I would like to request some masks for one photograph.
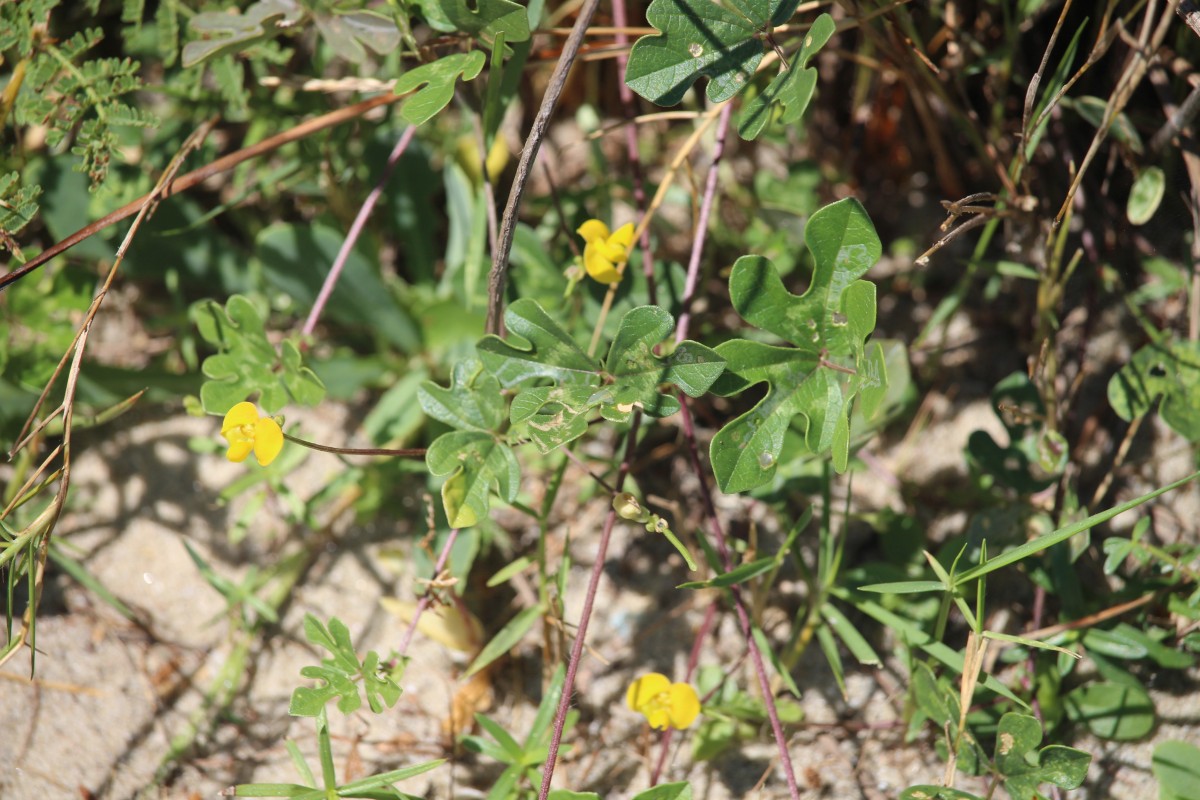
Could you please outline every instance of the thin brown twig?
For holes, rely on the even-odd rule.
[[[38,540],[35,560],[29,570],[31,597],[18,633],[10,638],[6,652],[0,656],[0,667],[13,657],[28,640],[28,636],[35,622],[44,583],[46,561],[53,532],[65,506],[71,478],[73,426],[75,399],[83,358],[92,324],[114,280],[127,251],[141,226],[156,206],[166,188],[182,166],[187,154],[201,143],[213,126],[210,121],[192,133],[163,173],[153,190],[143,198],[142,205],[117,251],[103,283],[95,295],[64,358],[70,357],[70,365],[67,371],[62,403],[51,416],[63,413],[62,463],[58,488],[53,499],[26,530],[33,531]],[[30,427],[54,383],[53,377],[39,398],[25,424],[22,433]],[[31,671],[36,662],[31,657]]]
[[[229,154],[170,181],[167,185],[129,203],[82,228],[49,248],[17,269],[0,276],[0,290],[105,228],[135,214],[152,199],[162,200],[190,189],[209,179],[246,161],[272,151],[286,144],[301,139],[325,129],[359,117],[373,109],[402,100],[405,96],[389,94],[378,96],[301,123],[291,129]]]
[[[585,0],[571,34],[564,44],[561,56],[555,68],[525,143],[503,215],[488,282],[489,295],[486,328],[486,332],[498,335],[503,334],[503,309],[509,259],[522,198],[543,139],[572,65],[578,53],[585,34],[600,0]]]
[[[386,448],[351,448],[332,446],[319,444],[296,437],[285,432],[282,436],[287,440],[310,449],[329,453],[347,455],[380,456],[409,457],[424,457],[426,453],[426,448],[402,448],[398,449]]]

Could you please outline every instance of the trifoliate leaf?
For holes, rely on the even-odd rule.
[[[662,34],[642,37],[632,46],[625,81],[635,92],[661,106],[677,105],[696,79],[703,75],[709,78],[707,95],[714,104],[730,99],[748,84],[764,55],[764,45],[759,34],[785,22],[795,11],[799,0],[730,0],[728,9],[709,0],[654,0],[647,9],[647,21]]]
[[[815,262],[812,280],[804,295],[793,295],[785,288],[774,265],[766,258],[746,255],[735,263],[730,279],[730,294],[734,307],[746,321],[793,344],[792,348],[742,340],[726,341],[715,350],[726,362],[726,371],[712,389],[719,394],[730,395],[762,382],[769,384],[766,396],[752,409],[726,425],[711,441],[710,456],[719,487],[726,492],[746,491],[769,481],[774,473],[786,431],[795,415],[803,416],[805,444],[812,453],[832,452],[835,468],[844,471],[848,458],[849,436],[848,412],[855,394],[862,391],[864,403],[877,404],[886,389],[887,381],[882,351],[877,345],[867,349],[864,338],[875,328],[875,285],[860,279],[881,255],[881,243],[865,210],[857,201],[847,198],[813,213],[804,236]]]
[[[1086,776],[1091,756],[1084,751],[1060,745],[1053,745],[1037,749],[1043,737],[1041,723],[1034,717],[1010,712],[1001,716],[996,736],[995,766],[1003,776],[1006,787],[1011,797],[1035,797],[1041,783],[1049,783],[1062,789],[1073,789],[1081,785]]]
[[[784,124],[793,124],[798,121],[806,109],[814,93],[818,76],[817,70],[806,66],[808,61],[820,50],[837,29],[830,14],[821,14],[814,22],[805,39],[802,48],[795,57],[787,70],[776,76],[764,91],[745,104],[738,116],[738,133],[744,139],[751,140],[756,138],[767,124],[776,108],[784,107],[778,121]]]

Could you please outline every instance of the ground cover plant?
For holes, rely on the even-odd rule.
[[[1190,1],[669,0],[555,3],[502,0],[0,1],[0,431],[7,449],[0,514],[0,566],[4,579],[3,795],[509,798],[894,797],[906,800],[1079,797],[1200,798],[1196,651],[1200,651],[1200,466],[1200,165],[1192,126],[1200,101],[1200,12]],[[124,666],[92,659],[113,645]]]

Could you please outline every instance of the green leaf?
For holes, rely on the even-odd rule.
[[[1053,745],[1037,750],[1043,735],[1041,725],[1035,717],[1015,713],[1005,713],[998,724],[995,758],[996,768],[1002,773],[1006,787],[1012,797],[1034,797],[1041,783],[1050,783],[1061,789],[1073,789],[1081,785],[1086,776],[1091,756],[1083,751],[1059,745]]]
[[[213,37],[187,42],[182,51],[182,66],[187,68],[195,65],[206,59],[223,54],[240,52],[253,44],[273,37],[284,30],[293,26],[303,17],[304,9],[297,0],[259,0],[242,11],[214,11],[195,14],[189,24],[189,29],[194,36]]]
[[[294,342],[285,341],[278,354],[266,335],[263,319],[252,302],[244,296],[232,295],[223,308],[213,300],[201,301],[191,307],[190,315],[202,338],[217,347],[218,352],[206,358],[200,367],[206,379],[200,390],[201,404],[206,413],[223,415],[234,405],[257,393],[259,403],[268,414],[276,413],[287,404],[289,396],[297,403],[314,406],[324,398],[324,386],[311,369],[303,366],[301,355]]]
[[[878,667],[882,665],[881,659],[855,625],[831,602],[827,602],[821,606],[821,614],[828,625],[856,659],[861,664]]]
[[[503,627],[483,648],[464,674],[464,678],[470,677],[494,661],[512,650],[542,615],[544,611],[539,605],[523,610]]]
[[[22,182],[18,173],[14,171],[0,176],[0,250],[11,249],[12,236],[17,233],[36,216],[38,209],[37,198],[42,191],[40,186],[34,185],[21,186]]]
[[[470,52],[450,55],[428,64],[423,65],[404,73],[397,81],[394,90],[396,94],[416,93],[403,102],[399,115],[413,125],[420,125],[432,118],[448,105],[453,97],[456,81],[461,74],[463,81],[472,80],[479,75],[486,61],[483,51],[475,50]]]
[[[748,322],[794,344],[792,348],[739,340],[722,343],[716,351],[726,362],[726,371],[712,389],[719,394],[730,395],[762,382],[769,384],[766,395],[757,405],[722,428],[711,442],[710,456],[720,489],[728,493],[745,491],[771,481],[792,417],[802,416],[806,447],[814,454],[832,452],[835,468],[844,471],[848,459],[850,406],[855,394],[862,390],[865,401],[877,402],[887,388],[881,348],[866,349],[864,339],[875,327],[875,286],[860,279],[881,255],[881,245],[865,209],[855,200],[847,197],[814,213],[806,226],[805,238],[816,264],[808,290],[799,297],[788,292],[772,262],[759,256],[744,256],[735,263],[730,279],[730,296],[736,310]]]
[[[1200,476],[1200,471],[1151,492],[1103,511],[1039,537],[1001,554],[965,571],[958,576],[957,585],[961,586],[996,570],[1029,557],[1066,540],[1078,533],[1089,529],[1161,495],[1182,486]]]
[[[1103,98],[1094,96],[1082,96],[1077,98],[1064,97],[1060,102],[1065,106],[1073,108],[1083,118],[1098,129],[1103,125],[1109,101]],[[1144,153],[1144,145],[1136,127],[1125,112],[1121,111],[1115,115],[1109,124],[1107,131],[1115,140],[1125,145],[1136,154]]]
[[[571,384],[560,386],[547,386],[524,390],[514,398],[510,410],[510,419],[513,424],[527,423],[529,437],[542,453],[546,453],[583,435],[588,429],[588,414],[606,394],[597,395],[595,388],[588,385]]]
[[[1163,800],[1200,800],[1200,748],[1188,742],[1173,740],[1160,742],[1155,748],[1152,756],[1151,769],[1159,784]]]
[[[494,336],[486,337],[476,346],[481,360],[507,387],[536,376],[558,380],[559,386],[542,386],[524,390],[514,398],[509,416],[514,424],[527,423],[530,437],[543,453],[581,436],[587,429],[589,412],[598,408],[605,419],[625,421],[635,405],[658,418],[676,412],[680,406],[673,396],[659,392],[659,385],[672,384],[692,397],[705,393],[724,369],[723,360],[712,350],[691,340],[680,343],[668,357],[657,356],[653,351],[675,327],[670,313],[654,305],[632,308],[622,318],[604,364],[604,372],[534,300],[523,299],[511,304],[505,317],[509,330],[529,341],[529,349],[518,348]],[[597,386],[603,374],[605,386]]]
[[[686,589],[723,588],[743,583],[751,579],[767,572],[777,565],[777,560],[773,555],[745,563],[730,571],[708,580],[687,582],[677,587]]]
[[[1066,695],[1065,700],[1068,716],[1074,721],[1085,724],[1094,735],[1110,740],[1127,741],[1141,738],[1152,730],[1155,722],[1155,712],[1153,702],[1142,686],[1113,682],[1101,682],[1084,685]]]
[[[692,800],[692,791],[689,783],[685,782],[675,782],[677,783],[661,784],[653,787],[634,796],[631,800]]]
[[[456,30],[491,42],[501,33],[507,43],[527,41],[530,37],[530,27],[526,9],[519,4],[508,0],[478,0],[469,4],[467,0],[432,0],[438,5],[447,22]]]
[[[802,47],[787,70],[776,76],[765,90],[744,105],[738,116],[738,133],[743,139],[752,140],[758,137],[778,107],[784,107],[778,121],[784,124],[793,124],[799,121],[810,101],[815,90],[818,74],[816,69],[806,66],[808,62],[824,45],[837,29],[831,15],[822,13],[813,23],[804,40]]]
[[[626,84],[644,98],[663,106],[676,105],[700,75],[710,78],[706,94],[714,104],[730,99],[748,85],[764,55],[764,46],[758,35],[786,21],[795,11],[799,0],[731,0],[729,10],[709,0],[654,0],[647,9],[647,21],[662,34],[640,38],[631,49],[626,76]]]
[[[1159,207],[1165,192],[1165,175],[1162,169],[1156,166],[1151,166],[1141,172],[1137,177],[1131,189],[1127,204],[1127,218],[1132,225],[1143,225],[1151,219]]]
[[[1054,432],[1047,430],[1044,424],[1045,408],[1038,390],[1024,372],[1014,372],[996,384],[991,394],[993,409],[1007,431],[1009,442],[1006,446],[999,445],[987,431],[974,431],[969,438],[967,452],[972,465],[1007,486],[1025,494],[1037,492],[1053,484],[1066,466],[1068,454],[1065,441]]]
[[[557,789],[551,791],[548,796],[549,800],[601,800],[600,796],[593,792],[579,792],[563,789]]]
[[[441,436],[432,443],[426,452],[426,464],[433,475],[451,475],[443,487],[443,500],[449,524],[457,528],[472,526],[487,515],[489,507],[489,492],[494,488],[497,494],[507,502],[515,501],[520,481],[520,467],[515,455],[509,447],[499,442],[490,434],[477,431],[455,431]]]
[[[1108,385],[1108,399],[1113,408],[1122,419],[1129,421],[1148,412],[1158,397],[1163,397],[1159,412],[1165,422],[1189,441],[1200,441],[1200,342],[1179,341],[1171,343],[1151,343],[1135,353],[1130,362],[1113,376]]]
[[[344,784],[338,788],[338,795],[344,797],[354,797],[355,793],[385,787],[396,782],[425,773],[445,763],[445,759],[438,759],[374,775]],[[389,797],[396,796],[390,793]]]
[[[427,415],[458,429],[488,432],[498,431],[504,418],[505,400],[495,377],[482,371],[479,363],[472,359],[457,362],[453,368],[450,388],[441,387],[430,381],[423,382],[417,392],[417,397],[421,407]]]
[[[865,591],[890,594],[898,594],[921,593],[935,591],[943,591],[947,588],[941,581],[921,580],[893,582],[865,585],[857,588],[861,591]]]
[[[291,798],[298,797],[313,791],[312,787],[295,784],[281,783],[257,783],[253,784],[242,784],[234,786],[234,797]]]
[[[682,341],[668,357],[659,357],[652,350],[674,330],[675,323],[669,312],[657,306],[640,306],[626,313],[615,336],[604,366],[616,383],[612,391],[617,405],[637,404],[650,416],[663,417],[678,412],[679,404],[672,395],[658,393],[658,385],[672,383],[690,396],[697,397],[705,393],[724,370],[724,362],[714,350],[692,341]]]
[[[598,381],[599,364],[585,353],[564,329],[532,299],[519,299],[510,305],[505,312],[505,323],[511,337],[514,333],[528,342],[528,349],[515,347],[499,337],[489,335],[480,340],[476,348],[480,359],[488,370],[493,373],[504,387],[511,387],[533,377],[551,378],[561,383],[585,383],[593,385]]]
[[[362,66],[368,63],[367,47],[379,55],[385,55],[397,49],[401,43],[401,36],[394,20],[380,13],[367,10],[347,11],[334,10],[330,13],[318,13],[314,15],[314,22],[322,38],[339,56]]]
[[[977,795],[951,788],[932,785],[917,785],[904,789],[899,796],[899,800],[985,800]]]

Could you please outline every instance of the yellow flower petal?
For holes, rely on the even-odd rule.
[[[589,244],[598,240],[602,241],[607,240],[610,234],[609,229],[604,223],[597,219],[590,219],[585,222],[577,229],[577,233]]]
[[[700,704],[698,696],[695,690],[691,685],[684,683],[675,683],[670,686],[669,714],[671,726],[681,730],[690,726],[699,714],[700,710]]]
[[[615,231],[608,239],[610,244],[619,244],[627,250],[630,248],[634,240],[635,227],[633,223],[627,223]]]
[[[658,695],[670,689],[670,681],[666,676],[659,673],[648,673],[635,680],[630,686],[627,692],[627,706],[632,710],[641,712],[646,705],[656,699]]]
[[[585,249],[584,258],[584,265],[587,272],[592,278],[601,283],[612,284],[620,281],[621,275],[612,261],[606,258],[598,246],[602,243],[589,243]]]
[[[254,452],[257,459],[262,466],[267,466],[278,456],[282,449],[284,440],[280,426],[271,417],[265,417],[258,420],[255,425],[254,442]]]
[[[239,463],[245,460],[254,447],[254,442],[249,439],[240,439],[231,442],[227,454],[227,459],[232,462]]]
[[[260,417],[253,403],[243,401],[235,405],[228,411],[223,420],[221,431],[223,435],[232,428],[255,424]]]

